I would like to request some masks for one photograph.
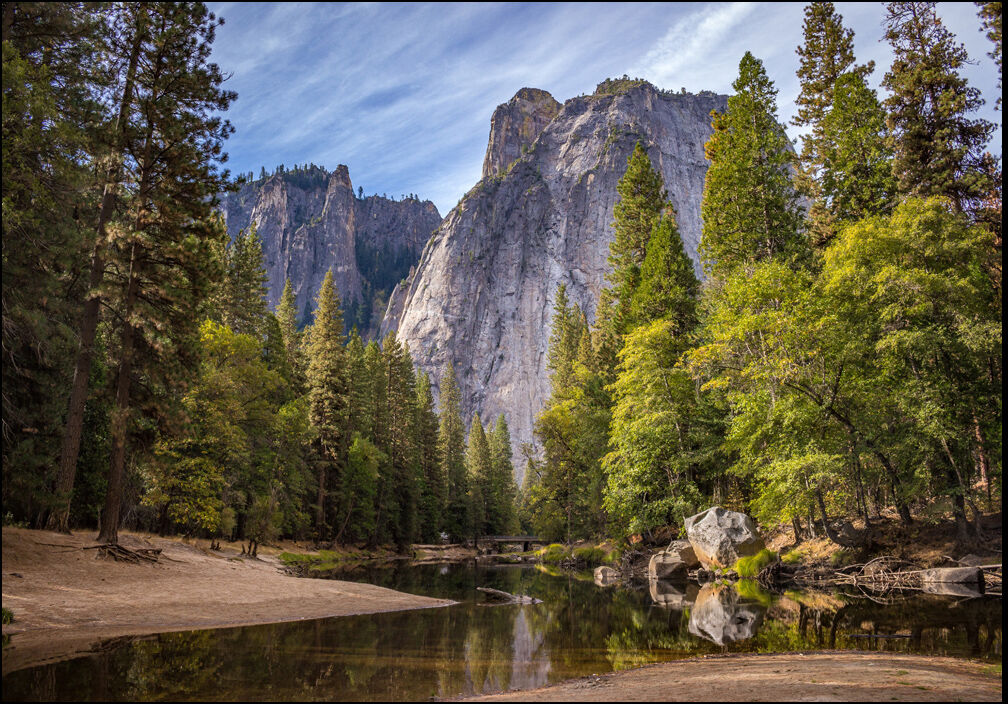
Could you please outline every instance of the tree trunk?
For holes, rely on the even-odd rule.
[[[975,413],[973,414],[974,436],[977,444],[978,462],[981,480],[986,490],[988,511],[992,504],[992,494],[989,473],[989,459],[984,444],[984,439],[978,419]]]
[[[102,518],[98,541],[114,544],[118,542],[117,533],[121,510],[123,475],[129,426],[130,404],[130,389],[133,367],[135,328],[129,321],[137,294],[136,255],[137,246],[135,241],[131,247],[129,275],[123,318],[124,322],[120,351],[121,359],[117,374],[115,402],[111,426],[111,434],[112,446],[105,506]]]
[[[80,345],[76,360],[55,485],[55,494],[59,503],[49,517],[48,528],[69,533],[68,521],[81,439],[84,412],[87,399],[95,336],[100,312],[100,300],[97,292],[104,278],[106,225],[112,213],[116,187],[121,177],[122,152],[125,148],[125,135],[138,60],[144,34],[139,26],[133,40],[116,130],[119,141],[107,171],[96,231],[89,282],[89,296],[84,304],[80,333]]]
[[[823,528],[826,535],[831,541],[839,545],[843,545],[839,536],[830,526],[821,490],[816,490],[815,494],[818,507],[819,508],[823,524]]]

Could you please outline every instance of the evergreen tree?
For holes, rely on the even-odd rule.
[[[515,508],[517,497],[517,488],[514,477],[510,431],[503,413],[498,418],[491,434],[488,439],[492,463],[492,475],[489,483],[490,491],[487,502],[488,510],[488,531],[493,534],[511,534],[518,529]]]
[[[842,19],[831,2],[816,2],[806,5],[804,24],[804,44],[796,49],[801,63],[797,73],[802,90],[796,100],[797,112],[792,122],[796,127],[810,127],[810,132],[802,137],[802,147],[796,181],[799,191],[812,201],[809,216],[812,237],[817,246],[822,246],[832,238],[833,214],[823,193],[822,179],[827,152],[833,149],[834,134],[824,129],[824,121],[831,112],[834,99],[834,89],[840,76],[849,72],[862,79],[874,69],[873,61],[866,66],[855,66],[853,47],[853,31],[844,27]]]
[[[218,21],[202,4],[141,4],[136,12],[149,18],[150,38],[141,48],[136,94],[140,130],[125,166],[137,191],[130,193],[111,232],[108,296],[120,322],[115,353],[119,361],[114,380],[115,406],[111,423],[112,443],[108,487],[99,540],[117,542],[129,430],[138,410],[144,418],[163,423],[176,397],[174,390],[183,386],[198,361],[198,307],[220,275],[213,265],[213,242],[227,236],[223,223],[213,211],[217,196],[227,185],[228,174],[216,168],[222,157],[222,144],[233,128],[220,117],[235,95],[220,88],[224,78],[218,67],[208,61]],[[133,386],[134,377],[143,374],[143,386]]]
[[[998,88],[1000,94],[1001,87],[1002,61],[1002,10],[1000,2],[976,2],[983,27],[989,40],[994,44],[994,49],[989,54],[997,66],[999,74],[998,81]],[[996,102],[996,107],[1000,108],[1002,99],[999,93]]]
[[[238,333],[260,336],[265,332],[264,327],[268,309],[266,298],[268,277],[265,270],[261,243],[254,222],[249,229],[238,234],[227,253],[227,269],[222,289],[221,313],[223,322]]]
[[[965,49],[939,19],[932,2],[894,2],[887,5],[884,35],[894,49],[895,58],[882,83],[891,93],[885,104],[888,110],[887,123],[894,142],[893,170],[900,193],[923,198],[934,195],[947,197],[960,212],[977,213],[991,188],[988,163],[991,159],[984,151],[995,126],[987,121],[968,117],[984,104],[979,91],[970,85],[961,73],[969,59]]]
[[[470,514],[470,533],[474,538],[491,533],[488,511],[488,498],[492,492],[491,485],[493,470],[493,463],[489,445],[479,415],[475,414],[470,427],[466,460],[469,490]]]
[[[673,322],[672,333],[678,336],[691,331],[696,323],[696,300],[699,290],[699,284],[691,262],[685,252],[672,211],[668,213],[655,223],[647,247],[647,252],[641,271],[641,282],[632,300],[633,317],[642,324],[661,318],[666,318]]]
[[[400,344],[391,331],[383,341],[382,352],[387,381],[388,454],[391,462],[391,474],[381,491],[390,491],[388,520],[391,524],[391,533],[398,548],[404,551],[415,538],[417,518],[419,458],[415,439],[416,399],[415,392],[416,382],[412,361],[407,348]]]
[[[793,157],[788,139],[776,118],[776,89],[765,73],[762,63],[747,52],[740,63],[739,76],[733,84],[735,95],[729,96],[726,114],[713,113],[713,134],[704,147],[710,164],[706,176],[701,210],[703,228],[700,248],[708,274],[715,279],[723,279],[737,267],[771,258],[804,259],[806,250],[801,231],[803,217],[791,176]]]
[[[429,377],[423,372],[417,375],[416,392],[416,404],[415,435],[418,447],[420,470],[420,491],[418,511],[418,531],[421,539],[425,542],[439,542],[445,510],[447,489],[441,461],[438,452],[438,419],[434,409],[434,404]]]
[[[438,453],[442,463],[442,473],[447,483],[447,491],[444,529],[453,539],[458,540],[470,534],[471,514],[468,480],[466,473],[464,427],[460,413],[461,397],[453,366],[448,364],[442,373],[440,381],[440,409],[438,443]]]
[[[317,480],[315,512],[315,529],[318,540],[326,539],[329,533],[329,526],[326,522],[326,498],[333,485],[332,479],[338,480],[341,463],[349,443],[346,434],[347,392],[346,363],[343,345],[343,328],[339,297],[333,283],[331,269],[325,276],[318,292],[315,320],[308,334],[307,353],[308,361],[307,378],[309,401],[309,419],[317,437],[317,449],[315,459]]]
[[[645,258],[647,245],[653,226],[667,206],[667,195],[661,177],[653,167],[642,145],[638,142],[628,160],[627,169],[616,188],[620,198],[614,207],[614,237],[610,245],[609,265],[613,268],[608,278],[613,288],[617,321],[621,334],[633,326],[631,301],[640,280],[640,267]]]
[[[76,328],[83,297],[80,253],[92,240],[95,155],[105,135],[92,132],[107,120],[94,96],[106,87],[100,71],[107,14],[82,3],[5,3],[3,25],[3,237],[2,350],[3,358],[2,453],[4,510],[37,525],[51,508],[51,527],[66,530],[91,363],[78,376],[78,417],[70,467],[60,463],[53,497],[52,468],[59,464],[60,418],[66,410],[65,390],[71,383]]]
[[[288,278],[275,311],[287,357],[287,362],[291,370],[292,378],[292,388],[296,394],[303,393],[304,389],[305,360],[302,345],[302,335],[298,327],[297,315],[294,296],[290,280]]]
[[[832,107],[821,123],[824,143],[819,184],[819,213],[825,212],[832,227],[852,222],[865,217],[890,213],[896,202],[896,185],[892,175],[892,154],[885,125],[885,113],[875,94],[856,73],[847,73],[840,76],[835,86]]]

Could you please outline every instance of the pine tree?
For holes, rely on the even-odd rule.
[[[998,79],[998,86],[999,94],[996,100],[996,107],[1000,108],[1002,101],[1000,93],[1001,87],[1002,63],[1002,2],[975,2],[979,9],[979,15],[982,21],[982,25],[987,37],[994,45],[993,51],[988,54],[994,61],[997,66],[999,74]]]
[[[300,395],[304,390],[305,361],[302,346],[302,335],[298,327],[297,315],[294,295],[289,277],[286,282],[275,312],[280,329],[287,357],[287,362],[291,370],[293,388],[296,394]]]
[[[493,469],[490,448],[479,415],[475,414],[471,424],[468,439],[468,447],[466,458],[469,490],[470,514],[470,534],[475,538],[489,533],[488,499],[491,493],[491,482]]]
[[[821,123],[825,146],[822,151],[822,167],[819,183],[820,207],[828,213],[828,220],[835,225],[847,224],[865,217],[890,214],[896,202],[896,185],[892,175],[892,154],[885,125],[885,113],[873,90],[868,87],[860,76],[853,72],[841,75],[835,86],[832,107]]]
[[[420,538],[425,542],[437,542],[440,537],[445,510],[447,489],[441,461],[438,452],[438,419],[434,409],[434,404],[429,377],[423,372],[417,375],[416,392],[416,404],[415,435],[418,446],[421,482],[418,512],[418,526]]]
[[[989,121],[968,117],[985,103],[978,90],[970,85],[961,73],[969,59],[965,49],[944,26],[930,2],[894,2],[887,5],[886,38],[893,47],[895,58],[882,83],[892,93],[885,102],[888,113],[887,123],[894,143],[893,170],[900,193],[917,197],[946,196],[960,212],[975,213],[991,189],[988,162],[991,158],[983,152],[995,127]]]
[[[640,267],[645,258],[647,243],[654,225],[667,206],[667,194],[661,177],[653,167],[642,145],[638,142],[628,160],[627,169],[616,187],[620,198],[614,207],[614,237],[610,245],[609,263],[613,269],[607,277],[613,288],[617,320],[621,334],[632,327],[631,300],[640,280]]]
[[[739,76],[733,84],[735,95],[729,97],[726,114],[712,113],[714,132],[704,148],[710,164],[706,176],[701,211],[703,227],[700,247],[706,271],[715,279],[722,279],[739,266],[772,258],[803,259],[806,254],[801,228],[803,217],[791,176],[793,157],[788,139],[776,118],[776,89],[768,78],[761,62],[747,51],[740,63]]]
[[[699,292],[699,284],[691,262],[685,252],[675,221],[673,213],[669,212],[654,225],[647,247],[647,252],[641,271],[641,282],[632,300],[634,318],[642,324],[661,318],[667,318],[673,322],[673,330],[676,335],[682,335],[692,330],[696,323],[696,299]]]
[[[84,297],[81,252],[91,238],[95,161],[89,156],[98,150],[94,128],[108,121],[94,97],[107,87],[101,78],[102,36],[107,13],[94,11],[84,3],[4,3],[3,28],[3,235],[2,352],[3,356],[2,449],[4,511],[39,525],[50,508],[51,527],[66,530],[82,424],[77,424],[72,467],[59,463],[61,417],[66,410],[66,389],[71,383],[77,322]],[[91,360],[79,379],[79,415],[82,422]],[[52,467],[60,464],[53,493]]]
[[[392,471],[387,488],[391,495],[389,520],[393,539],[400,550],[404,550],[415,538],[417,519],[419,460],[414,433],[416,416],[415,377],[412,361],[407,348],[398,342],[394,334],[390,332],[382,343],[383,361],[387,376],[387,395],[389,432],[387,453],[390,458]]]
[[[318,292],[315,320],[308,334],[307,353],[308,360],[307,379],[309,399],[309,419],[317,435],[316,468],[317,479],[315,513],[315,530],[319,540],[325,539],[330,531],[326,521],[326,498],[334,479],[338,480],[340,465],[350,441],[346,436],[347,386],[345,352],[343,345],[343,326],[339,298],[334,286],[331,269],[325,276]]]
[[[515,508],[517,497],[517,488],[514,478],[510,432],[504,414],[499,415],[493,430],[488,439],[492,464],[492,474],[490,482],[490,493],[488,501],[488,531],[492,534],[511,534],[517,528]]]
[[[796,50],[801,60],[797,74],[802,88],[796,102],[797,112],[791,123],[796,126],[810,128],[809,134],[802,136],[802,149],[795,181],[799,191],[812,201],[809,217],[812,238],[819,247],[823,246],[831,239],[834,227],[832,214],[822,192],[822,182],[826,151],[833,149],[832,134],[824,129],[823,121],[831,113],[834,97],[834,87],[842,74],[850,72],[863,79],[874,69],[873,61],[865,66],[855,66],[853,47],[853,31],[843,26],[842,18],[830,2],[813,2],[805,7],[804,34],[805,43]]]
[[[446,480],[447,490],[444,530],[454,539],[458,540],[468,535],[471,518],[468,481],[466,473],[465,450],[465,432],[460,412],[461,396],[453,366],[448,364],[442,373],[440,381],[440,404],[438,446],[438,453],[442,463],[442,473]]]
[[[227,263],[227,270],[222,288],[222,321],[236,332],[257,337],[262,336],[268,310],[267,299],[267,285],[268,277],[265,270],[261,241],[258,237],[254,222],[248,229],[239,233],[228,250]]]
[[[116,353],[119,362],[115,377],[115,405],[111,425],[112,446],[106,499],[99,540],[117,542],[129,429],[138,409],[149,419],[162,422],[198,360],[198,307],[220,275],[213,267],[213,242],[227,236],[222,220],[213,212],[217,195],[226,187],[229,173],[218,171],[223,141],[232,131],[230,124],[216,115],[225,111],[235,94],[220,89],[224,78],[218,67],[208,61],[218,21],[203,5],[142,5],[137,12],[149,14],[151,38],[141,49],[136,96],[141,123],[138,140],[126,167],[137,190],[124,200],[125,207],[112,231],[109,272],[111,302],[120,323]],[[142,373],[145,385],[133,387],[133,378]]]

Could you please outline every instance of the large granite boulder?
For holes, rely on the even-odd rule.
[[[697,557],[705,568],[731,568],[739,558],[755,555],[765,548],[765,543],[759,535],[752,519],[745,514],[729,511],[716,506],[685,519],[685,527],[689,541]]]
[[[677,553],[663,551],[654,554],[650,560],[648,568],[648,576],[650,580],[672,580],[685,582],[688,577],[688,566],[680,557]]]
[[[690,613],[689,632],[720,645],[743,640],[753,637],[761,624],[765,613],[765,607],[757,602],[742,599],[732,585],[722,585],[708,584],[699,590],[695,603]]]
[[[674,583],[664,580],[650,580],[649,589],[652,602],[657,606],[677,610],[681,610],[690,607],[696,600],[700,588],[695,584]]]

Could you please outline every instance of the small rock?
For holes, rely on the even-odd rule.
[[[608,587],[618,582],[620,578],[620,573],[612,567],[604,566],[600,566],[595,569],[593,574],[595,583],[599,586]]]

